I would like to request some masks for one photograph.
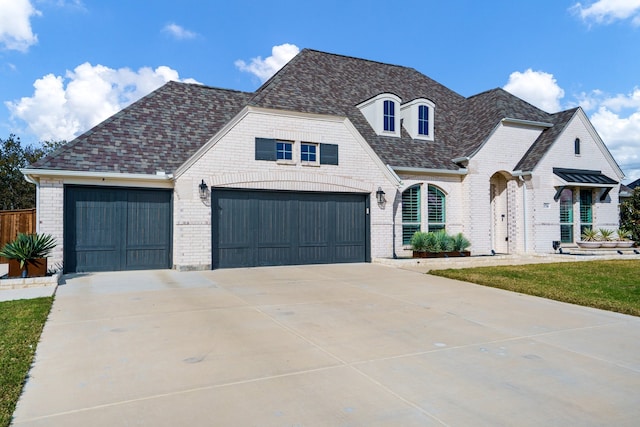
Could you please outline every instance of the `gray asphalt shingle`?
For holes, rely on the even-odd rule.
[[[514,169],[531,170],[554,141],[576,109],[551,115],[500,89],[492,90],[466,98],[411,68],[305,49],[254,93],[220,89],[192,84],[170,82],[101,123],[49,156],[34,164],[33,168],[84,171],[154,174],[157,170],[172,173],[212,137],[245,106],[252,106],[347,117],[385,163],[397,167],[406,167],[455,170],[459,167],[452,162],[452,158],[471,156],[483,143],[503,117],[554,123],[553,127],[544,131]],[[400,97],[403,103],[424,97],[435,104],[435,126],[434,141],[413,140],[403,129],[400,138],[378,136],[356,106],[382,93],[392,93]]]

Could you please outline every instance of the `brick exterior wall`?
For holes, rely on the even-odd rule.
[[[392,202],[379,207],[374,194],[380,186],[385,192],[388,200],[392,200],[395,193],[395,184],[383,165],[344,119],[261,111],[250,111],[236,124],[217,140],[186,170],[177,176],[174,203],[174,237],[173,258],[176,269],[210,268],[212,255],[211,228],[211,206],[200,200],[197,187],[203,179],[214,192],[216,187],[301,191],[370,193],[371,257],[390,257],[392,249]],[[299,142],[338,144],[339,148],[339,165],[306,166],[295,160],[299,158]],[[294,161],[289,164],[281,162],[255,160],[255,137],[280,139],[294,142],[293,157]]]

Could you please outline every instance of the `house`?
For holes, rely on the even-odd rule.
[[[65,272],[159,268],[194,269],[316,263],[369,262],[372,258],[408,255],[408,240],[416,230],[446,230],[450,233],[462,232],[472,242],[471,253],[551,253],[553,240],[573,245],[585,227],[617,228],[619,182],[625,176],[580,107],[550,115],[499,88],[465,98],[414,69],[305,49],[252,94],[172,81],[134,103],[23,171],[27,179],[37,186],[38,230],[53,234],[60,242],[52,262],[64,262]]]
[[[626,186],[630,189],[633,190],[640,185],[640,179],[637,179]]]

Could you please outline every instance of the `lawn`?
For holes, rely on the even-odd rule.
[[[640,260],[606,260],[604,261],[574,262],[474,268],[462,269],[432,270],[430,274],[451,278],[536,296],[633,315],[640,316]]]
[[[0,302],[0,427],[9,426],[15,406],[20,395],[24,382],[29,370],[43,327],[51,308],[53,297],[40,298],[14,301]]]

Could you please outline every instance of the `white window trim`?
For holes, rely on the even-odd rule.
[[[391,93],[382,93],[358,105],[357,106],[365,117],[376,133],[377,135],[399,137],[401,136],[401,98]],[[394,102],[395,106],[394,110],[395,114],[394,119],[394,132],[384,130],[384,101],[390,101]]]
[[[412,138],[420,140],[430,141],[434,141],[435,129],[434,123],[435,115],[435,105],[432,101],[422,98],[420,98],[404,104],[401,107],[401,115],[403,126]],[[425,135],[419,134],[419,106],[425,106],[429,108],[429,134]]]
[[[298,158],[300,159],[300,164],[303,166],[320,166],[320,145],[319,143],[304,141],[300,141],[299,146],[300,147],[299,152]],[[316,160],[314,161],[306,161],[302,160],[302,146],[304,145],[308,145],[317,147],[316,148],[316,153],[315,151]]]

